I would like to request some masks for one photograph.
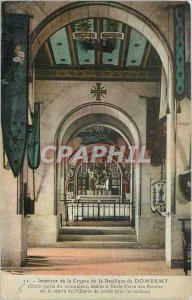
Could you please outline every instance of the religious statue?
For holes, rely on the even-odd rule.
[[[107,171],[102,164],[99,164],[97,163],[92,171],[89,167],[88,172],[89,176],[93,181],[93,188],[97,190],[98,189],[105,189],[105,184],[108,176]]]

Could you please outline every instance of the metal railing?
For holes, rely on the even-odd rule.
[[[66,203],[66,220],[69,222],[78,221],[99,220],[124,220],[131,221],[132,211],[132,203],[130,202],[125,204],[107,203]]]

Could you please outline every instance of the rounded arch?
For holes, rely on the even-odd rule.
[[[94,117],[98,115],[105,116],[109,116],[111,120],[115,120],[119,123],[121,123],[120,128],[124,127],[122,131],[122,136],[125,136],[125,128],[129,134],[128,140],[134,142],[135,145],[141,145],[141,137],[137,125],[129,114],[119,107],[113,104],[104,102],[94,102],[90,103],[86,103],[79,106],[74,109],[67,114],[63,119],[57,129],[55,136],[55,144],[60,146],[63,141],[64,132],[69,138],[71,135],[70,131],[74,126],[74,131],[77,129],[76,122],[78,122],[78,128],[87,125],[87,120],[89,119],[84,119],[85,116],[92,116],[92,123],[94,123]],[[108,125],[113,126],[112,123],[110,125],[108,120]],[[82,125],[81,123],[82,120]]]

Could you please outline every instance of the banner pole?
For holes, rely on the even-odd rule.
[[[36,201],[35,190],[35,170],[33,170],[33,193],[34,201]]]

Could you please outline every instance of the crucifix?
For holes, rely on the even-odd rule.
[[[106,96],[107,92],[107,91],[104,86],[102,87],[101,88],[101,83],[96,83],[96,86],[94,86],[94,89],[91,89],[91,94],[93,94],[93,97],[96,97],[96,101],[101,101],[101,95],[103,98],[105,94]]]

